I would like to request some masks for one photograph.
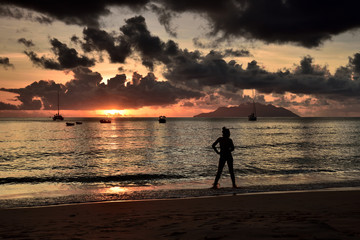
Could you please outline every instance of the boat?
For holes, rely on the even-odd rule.
[[[53,121],[62,121],[65,119],[58,113],[53,116]]]
[[[53,117],[53,121],[63,121],[64,119],[62,115],[60,115],[59,110],[59,89],[58,92],[58,100],[57,98],[58,102],[58,111]]]
[[[253,113],[249,115],[248,118],[249,121],[257,121],[257,117],[256,117],[255,113]]]
[[[255,102],[253,99],[253,112],[249,115],[248,116],[248,120],[251,121],[257,121],[256,109]]]
[[[76,124],[82,124],[82,122],[80,121],[76,121]]]
[[[102,119],[101,118],[100,123],[111,123],[111,120],[107,119]]]
[[[66,122],[66,125],[69,126],[74,126],[76,124],[72,122]]]
[[[159,116],[159,120],[158,118],[159,123],[166,123],[166,116]]]

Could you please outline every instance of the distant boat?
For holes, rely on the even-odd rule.
[[[257,117],[256,112],[255,102],[253,100],[253,112],[249,115],[248,116],[248,120],[251,121],[257,121]]]
[[[59,89],[58,92],[58,100],[57,98],[58,102],[57,100],[58,104],[58,110],[57,115],[56,113],[53,117],[53,121],[63,121],[64,119],[59,113]]]
[[[76,124],[72,122],[66,122],[66,125],[69,126],[74,126]]]
[[[253,88],[253,110],[251,114],[249,115],[248,116],[248,120],[251,121],[257,121],[256,107],[255,104],[255,92]]]
[[[82,122],[80,121],[76,121],[76,124],[82,124]]]
[[[158,118],[159,123],[166,123],[166,116],[159,116],[159,120]]]
[[[62,121],[65,119],[58,113],[53,116],[53,121]]]
[[[253,113],[249,115],[248,118],[249,121],[257,121],[257,118],[254,113]]]
[[[101,118],[100,123],[111,123],[111,120],[107,119],[102,119]]]

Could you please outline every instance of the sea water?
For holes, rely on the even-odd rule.
[[[33,206],[66,203],[117,200],[203,196],[222,194],[234,194],[247,192],[301,190],[337,187],[360,187],[360,118],[260,118],[255,122],[250,122],[245,118],[168,118],[166,123],[159,123],[156,118],[113,118],[111,123],[100,123],[98,118],[68,118],[62,122],[55,122],[48,118],[29,119],[15,118],[0,118],[0,207]],[[220,182],[221,189],[209,190],[216,174],[219,155],[214,152],[210,145],[221,135],[221,130],[224,126],[230,129],[235,148],[233,154],[236,179],[239,189],[232,189],[229,174],[226,165]],[[82,121],[82,125],[66,126],[65,121]]]

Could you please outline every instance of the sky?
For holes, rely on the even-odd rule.
[[[57,110],[59,92],[61,115],[66,116],[99,116],[106,115],[155,117],[161,115],[172,117],[190,117],[199,113],[212,111],[223,106],[235,106],[252,101],[284,107],[303,117],[347,117],[360,116],[360,19],[357,14],[360,4],[355,1],[316,0],[234,0],[228,1],[206,0],[179,1],[169,0],[110,0],[85,2],[74,0],[52,1],[0,0],[0,117],[52,116]]]

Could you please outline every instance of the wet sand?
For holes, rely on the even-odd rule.
[[[338,190],[336,191],[299,192],[293,192],[274,194],[261,194],[225,196],[185,199],[139,201],[92,203],[32,208],[0,209],[0,239],[128,239],[340,239],[360,239],[360,191],[350,191]]]

